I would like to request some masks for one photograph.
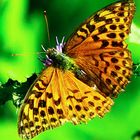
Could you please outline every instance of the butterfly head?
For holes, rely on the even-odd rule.
[[[67,54],[62,53],[62,50],[65,44],[64,41],[64,36],[62,39],[61,43],[58,42],[58,38],[56,36],[56,48],[53,48],[46,50],[42,47],[43,49],[46,53],[46,58],[43,60],[41,60],[45,66],[49,66],[52,65],[53,67],[57,67],[65,70],[68,69],[68,70],[73,69],[74,66],[75,68],[75,64],[73,60],[74,59],[72,59],[66,55]]]
[[[64,42],[64,38],[66,37],[63,37],[61,42],[59,43],[57,36],[56,37],[56,48],[57,49],[53,48],[46,50],[42,45],[42,49],[46,52],[46,58],[42,60],[41,58],[41,60],[45,66],[49,66],[53,64],[53,62],[57,61],[56,60],[56,57],[61,54],[62,54],[62,48],[63,48],[65,43]]]

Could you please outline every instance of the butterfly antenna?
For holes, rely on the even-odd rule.
[[[47,33],[49,46],[50,48],[50,36],[49,29],[47,16],[47,12],[45,11],[44,10],[44,15],[46,23],[47,29]]]

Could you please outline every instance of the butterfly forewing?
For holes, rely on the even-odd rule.
[[[108,112],[113,102],[110,98],[106,98],[99,92],[88,86],[73,76],[75,75],[69,71],[63,71],[57,68],[49,67],[41,73],[41,75],[35,82],[32,87],[28,92],[24,102],[21,108],[19,119],[18,129],[19,131],[19,135],[24,139],[30,139],[32,138],[41,132],[51,128],[54,128],[68,121],[77,124],[82,122],[86,122],[90,119],[98,115],[98,116],[102,117],[107,112]]]
[[[68,40],[64,48],[64,52],[69,56],[74,58],[76,63],[86,74],[90,80],[80,79],[87,84],[91,86],[91,80],[96,85],[101,92],[103,92],[108,96],[115,96],[126,86],[129,81],[130,77],[132,73],[132,60],[130,51],[127,49],[127,45],[124,41],[128,36],[135,8],[134,2],[131,0],[126,0],[123,2],[118,2],[107,7],[99,11],[85,21]]]
[[[50,127],[50,125],[47,125],[46,122],[47,120],[48,122],[48,117],[43,115],[45,114],[47,110],[46,109],[47,96],[46,89],[51,81],[51,77],[53,76],[53,69],[51,69],[51,68],[47,70],[47,74],[46,75],[46,71],[43,71],[31,87],[27,93],[27,94],[21,107],[19,116],[18,127],[18,132],[20,136],[24,139],[29,139],[33,137],[42,131],[42,129],[49,129]],[[44,123],[46,124],[45,126],[46,127],[43,127]]]
[[[64,52],[70,55],[71,55],[71,53],[72,49],[79,48],[82,42],[87,41],[85,40],[90,39],[88,40],[96,43],[97,40],[104,40],[103,38],[99,39],[97,35],[103,36],[104,32],[105,33],[108,33],[112,31],[114,34],[118,32],[125,32],[128,34],[130,30],[130,27],[135,10],[135,6],[133,0],[126,0],[123,2],[118,2],[104,8],[105,9],[100,10],[87,19],[71,36],[66,43],[64,50]],[[93,39],[88,38],[88,37],[92,37]],[[106,35],[104,36],[105,38],[106,36]],[[94,47],[95,49],[97,48],[95,47]],[[115,39],[117,39],[116,37]],[[110,37],[109,38],[110,40]]]

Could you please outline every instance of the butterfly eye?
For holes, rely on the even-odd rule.
[[[46,52],[46,55],[51,59],[55,58],[58,53],[58,51],[54,48],[50,48],[52,49],[48,49]]]
[[[56,49],[54,48],[52,48],[52,51],[56,51]]]

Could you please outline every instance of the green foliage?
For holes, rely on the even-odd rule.
[[[9,79],[5,84],[1,85],[0,86],[0,105],[4,105],[6,102],[10,100],[14,102],[13,103],[16,107],[20,107],[21,104],[28,90],[34,81],[37,77],[36,73],[35,75],[34,73],[31,77],[27,78],[27,81],[22,83],[21,83],[16,80]]]
[[[140,140],[140,131],[138,131],[133,135],[132,139],[133,137],[133,140]]]
[[[55,45],[54,40],[56,35],[61,39],[63,35],[67,38],[82,21],[94,12],[102,8],[108,4],[117,0],[104,1],[92,0],[84,1],[86,0],[75,0],[67,1],[69,0],[38,1],[28,0],[20,1],[1,0],[0,3],[0,47],[0,80],[3,84],[7,82],[9,78],[19,81],[19,83],[24,82],[34,73],[39,73],[43,66],[39,60],[37,55],[32,53],[35,53],[41,51],[41,43],[47,48],[49,44],[47,40],[47,32],[45,23],[43,15],[43,10],[47,10],[48,19],[49,23],[49,28],[51,36],[51,47]],[[47,131],[36,137],[34,140],[45,140],[43,139],[52,140],[58,139],[65,140],[78,140],[76,139],[85,140],[132,140],[135,133],[140,130],[140,102],[140,90],[139,86],[140,82],[140,77],[133,76],[130,83],[127,87],[124,93],[121,94],[115,101],[115,103],[110,112],[102,119],[97,118],[91,121],[87,124],[83,124],[76,126],[74,126],[68,123],[61,127],[57,128],[52,131]],[[6,140],[19,140],[17,133],[17,117],[16,110],[11,103],[7,103],[6,105],[0,106],[0,137]],[[139,42],[140,34],[140,22],[139,18],[140,8],[140,1],[135,0],[136,6],[136,13],[134,18],[130,36],[128,40],[129,47],[132,53],[132,56],[135,64],[140,63],[140,40]],[[9,89],[9,91],[4,93],[11,99],[11,96],[8,95],[12,89]],[[12,54],[25,54],[22,56],[12,56]],[[25,85],[25,92],[29,88]],[[17,91],[22,93],[22,90]],[[18,88],[18,84],[16,83],[16,84]]]

